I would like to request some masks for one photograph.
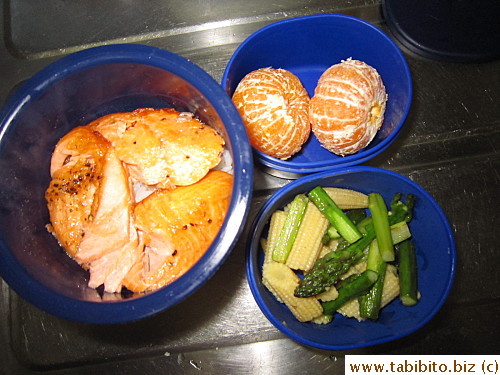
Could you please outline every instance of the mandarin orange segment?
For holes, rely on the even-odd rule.
[[[310,134],[310,126],[308,117],[309,99],[307,92],[298,78],[292,73],[283,69],[263,68],[251,72],[244,77],[235,90],[232,99],[246,126],[250,142],[258,150],[273,157],[285,160],[300,151]]]
[[[383,121],[387,98],[385,87],[379,74],[374,68],[361,61],[349,59],[332,66],[323,73],[318,82],[315,93],[310,102],[309,116],[313,132],[323,146],[330,151],[341,156],[352,154],[367,146],[372,140],[381,126]]]

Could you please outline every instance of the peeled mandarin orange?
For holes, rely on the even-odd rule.
[[[313,132],[324,148],[336,154],[343,156],[355,153],[366,146],[373,140],[383,121],[387,98],[386,89],[378,72],[372,67],[361,61],[349,59],[327,69],[320,78],[310,102],[309,117]]]
[[[292,73],[283,69],[261,68],[246,75],[238,85],[233,95],[232,99],[240,114],[246,127],[250,142],[258,150],[273,157],[285,160],[298,152],[309,137],[310,127],[308,115],[309,97],[307,92],[298,78]]]

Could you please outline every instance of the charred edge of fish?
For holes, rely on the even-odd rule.
[[[137,125],[137,121],[133,121],[131,124],[126,127],[126,130],[128,130],[136,126]]]
[[[66,193],[76,195],[78,194],[78,189],[73,186],[68,186],[70,187],[66,187],[63,191]]]
[[[130,298],[134,296],[134,292],[133,292],[126,288],[127,287],[122,286],[121,293],[120,291],[121,296],[125,299]]]
[[[96,288],[95,289],[98,294],[102,300],[104,297],[104,293],[105,289],[104,288],[104,284],[102,284]]]
[[[68,157],[67,155],[63,162],[63,166],[69,163],[72,157],[72,155],[68,155]]]

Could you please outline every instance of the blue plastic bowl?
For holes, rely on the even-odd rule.
[[[112,45],[85,50],[69,55],[51,64],[36,74],[11,96],[0,114],[0,275],[19,295],[41,309],[63,318],[90,323],[118,323],[136,320],[156,313],[175,305],[192,293],[211,277],[229,254],[241,231],[246,218],[251,197],[253,176],[252,155],[245,129],[236,109],[220,85],[199,67],[183,58],[166,51],[144,45]],[[50,179],[49,172],[51,154],[57,141],[72,128],[89,122],[108,113],[134,110],[142,107],[172,107],[190,112],[219,131],[224,138],[233,160],[234,184],[229,210],[222,228],[212,245],[198,263],[177,281],[153,293],[130,297],[106,294],[102,297],[93,289],[87,287],[88,274],[63,252],[55,239],[44,227],[49,222],[44,193]]]
[[[266,203],[258,214],[252,226],[247,253],[246,273],[251,290],[260,309],[275,327],[290,338],[301,344],[328,350],[341,350],[358,348],[383,343],[408,335],[425,325],[440,309],[448,295],[454,278],[456,258],[456,250],[451,228],[443,212],[431,196],[422,188],[407,178],[393,172],[371,167],[348,167],[337,171],[323,172],[298,179],[277,191]],[[417,196],[413,220],[409,223],[416,249],[418,268],[418,286],[422,297],[414,307],[404,307],[398,299],[385,307],[381,312],[378,320],[362,322],[336,314],[333,321],[329,324],[319,325],[310,322],[302,323],[298,321],[284,304],[278,302],[263,284],[261,272],[263,260],[263,252],[259,243],[260,238],[267,235],[268,223],[273,212],[277,209],[282,209],[296,194],[308,192],[317,185],[350,188],[366,193],[379,192],[388,203],[396,192],[400,192],[405,195],[411,193]]]
[[[255,158],[273,174],[285,177],[292,177],[325,170],[335,167],[357,165],[372,158],[382,152],[395,140],[409,112],[412,96],[412,82],[410,72],[404,56],[391,39],[374,25],[354,17],[336,14],[324,14],[288,19],[271,24],[250,35],[236,50],[229,61],[222,78],[222,86],[231,97],[238,84],[245,75],[254,70],[265,67],[281,68],[286,69],[298,76],[311,97],[322,73],[330,66],[350,58],[361,60],[374,67],[380,74],[386,87],[388,98],[384,122],[376,136],[368,146],[354,154],[343,157],[334,154],[323,148],[312,134],[301,151],[285,161],[271,157],[255,150]]]

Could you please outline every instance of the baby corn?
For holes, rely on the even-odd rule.
[[[299,228],[296,238],[286,261],[286,265],[293,269],[307,271],[311,268],[318,257],[322,247],[322,238],[328,226],[328,221],[310,200],[307,205],[303,220]]]
[[[319,302],[315,297],[303,298],[294,297],[294,291],[298,283],[298,276],[288,267],[284,264],[276,262],[270,262],[263,265],[263,283],[266,287],[278,300],[286,305],[297,319],[302,322],[310,321],[315,318],[323,314],[323,308]]]
[[[324,189],[327,193],[335,202],[340,208],[345,210],[349,209],[366,208],[368,207],[368,195],[351,189],[328,187],[324,187]]]
[[[278,210],[273,213],[271,217],[267,240],[266,243],[264,264],[272,261],[272,254],[273,250],[276,246],[277,240],[280,234],[286,219],[287,213],[281,210]]]

